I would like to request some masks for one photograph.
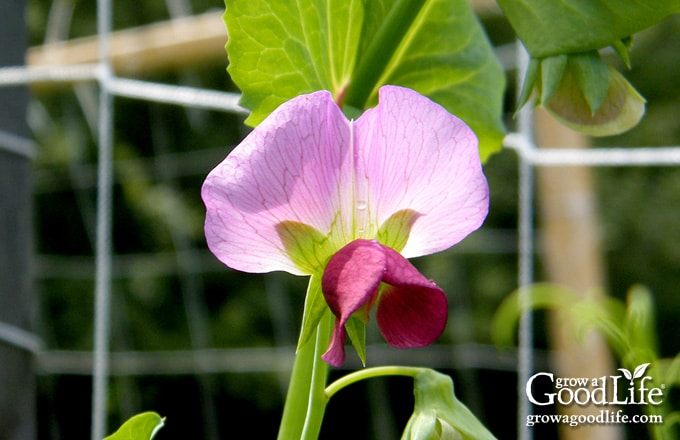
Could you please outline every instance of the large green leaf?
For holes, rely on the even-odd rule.
[[[670,14],[680,12],[680,1],[675,0],[497,0],[519,37],[533,58],[538,58],[572,52],[584,52],[609,46],[658,22]]]
[[[280,104],[298,95],[324,89],[336,94],[343,90],[349,80],[354,67],[363,20],[362,0],[317,0],[301,2],[261,0],[226,0],[225,22],[229,33],[229,39],[226,47],[230,62],[228,70],[232,78],[244,94],[240,104],[253,111],[246,122],[255,126]]]
[[[246,122],[255,126],[281,103],[298,95],[321,89],[330,90],[339,103],[361,110],[376,105],[378,88],[387,83],[411,88],[439,103],[470,125],[479,137],[482,158],[499,149],[505,132],[502,122],[504,73],[477,19],[466,0],[310,0],[306,2],[274,2],[266,0],[226,0],[225,20],[229,34],[227,49],[230,61],[229,73],[243,94],[241,104],[253,111]]]

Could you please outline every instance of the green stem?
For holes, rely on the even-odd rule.
[[[330,313],[326,311],[314,333],[315,343],[307,342],[296,355],[277,440],[301,439],[314,440],[318,438],[327,401],[324,391],[328,372],[328,365],[319,358],[328,345],[332,329],[331,325],[332,321]]]
[[[415,377],[424,370],[424,368],[418,367],[392,366],[383,366],[379,367],[368,368],[351,373],[337,380],[328,386],[325,390],[326,399],[329,399],[340,390],[345,387],[361,380],[384,376],[393,376],[397,375],[404,376]]]
[[[426,0],[397,0],[385,18],[365,52],[360,54],[359,63],[352,75],[352,79],[343,98],[343,103],[358,109],[364,109],[368,99],[378,83],[395,52]]]

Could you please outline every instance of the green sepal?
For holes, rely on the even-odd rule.
[[[491,440],[495,438],[463,403],[459,401],[455,395],[452,379],[448,376],[430,369],[424,369],[414,377],[414,388],[415,404],[413,414],[409,420],[401,440],[465,439],[470,440]]]
[[[154,412],[145,412],[136,415],[127,420],[115,433],[105,438],[105,440],[152,440],[156,434],[164,425],[164,418]]]
[[[328,307],[322,292],[321,284],[322,274],[318,273],[311,276],[309,282],[307,292],[305,299],[301,330],[296,351],[299,351],[309,340],[314,333],[323,315],[328,309]]]
[[[569,55],[569,68],[573,73],[577,83],[590,109],[591,115],[594,115],[600,107],[609,90],[609,67],[602,60],[598,51],[591,51],[587,52],[579,53]]]
[[[380,225],[377,236],[378,241],[382,244],[395,250],[401,253],[407,242],[413,225],[421,214],[411,209],[402,209],[393,214]]]
[[[333,250],[328,237],[313,227],[300,222],[290,221],[283,221],[275,226],[277,232],[289,257],[298,268],[305,273],[312,274],[317,272],[324,267],[332,254]]]
[[[540,75],[541,67],[541,60],[534,58],[530,58],[529,64],[528,64],[519,99],[518,98],[517,109],[514,116],[516,116],[517,112],[527,103],[531,96]]]
[[[352,316],[346,324],[345,328],[350,340],[356,351],[364,367],[366,366],[366,323],[356,317]]]
[[[557,55],[542,59],[540,64],[541,66],[541,99],[540,97],[541,104],[545,104],[552,95],[562,79],[564,73],[567,66],[568,56],[566,55]]]
[[[622,60],[628,69],[632,68],[631,67],[630,53],[629,52],[632,45],[632,37],[628,37],[621,40],[617,40],[612,44],[612,48],[613,48]]]

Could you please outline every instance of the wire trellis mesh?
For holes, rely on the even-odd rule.
[[[90,164],[68,163],[68,186],[81,196],[77,202],[83,218],[93,219],[94,229],[89,234],[94,250],[94,258],[78,256],[37,255],[36,262],[38,280],[53,276],[73,280],[94,278],[92,351],[53,348],[40,336],[0,322],[0,339],[36,353],[38,367],[44,375],[92,374],[91,439],[102,439],[108,430],[110,376],[194,374],[200,383],[206,438],[216,438],[218,433],[215,397],[210,392],[213,373],[238,372],[265,372],[281,374],[283,385],[291,362],[293,336],[284,331],[297,325],[297,315],[285,301],[289,283],[300,284],[274,275],[264,288],[277,340],[276,346],[245,348],[216,348],[204,323],[210,313],[203,294],[205,273],[219,271],[220,267],[208,253],[183,234],[182,226],[170,227],[171,251],[151,254],[116,254],[113,250],[116,186],[124,179],[132,178],[136,169],[152,168],[155,179],[177,187],[184,174],[207,172],[206,163],[215,163],[228,151],[223,148],[203,149],[188,153],[163,150],[161,139],[145,158],[126,158],[115,151],[116,114],[117,102],[127,99],[180,106],[186,109],[190,121],[192,108],[235,115],[238,121],[245,112],[238,104],[238,93],[184,85],[120,77],[113,72],[109,58],[113,6],[110,0],[97,0],[97,36],[99,43],[99,61],[93,65],[13,66],[0,68],[0,86],[58,83],[72,85],[84,109],[88,87],[96,83],[98,94],[95,116],[84,110],[83,119],[91,120],[97,149],[96,170]],[[554,149],[537,148],[532,136],[532,111],[527,107],[520,114],[515,130],[506,137],[505,146],[516,153],[518,159],[517,202],[517,231],[485,230],[462,246],[462,253],[517,253],[516,286],[528,285],[534,281],[534,256],[540,251],[533,211],[535,194],[534,170],[538,167],[569,166],[610,167],[677,166],[680,162],[680,146],[624,148]],[[116,281],[141,271],[156,274],[177,274],[190,342],[189,350],[111,350],[112,319],[116,307],[126,308],[115,295]],[[536,363],[544,364],[543,353],[534,351],[532,314],[526,314],[521,323],[518,355],[502,358],[488,346],[469,342],[452,346],[437,346],[419,353],[419,362],[437,368],[488,369],[518,371],[518,430],[520,438],[529,439],[533,435],[523,422],[532,409],[521,393]],[[33,140],[0,133],[0,149],[33,158],[41,151]],[[50,192],[57,179],[47,170],[37,170],[38,191]],[[379,346],[374,348],[375,359],[388,362],[408,361],[407,357],[384,350]],[[170,16],[190,15],[189,3],[169,1]],[[524,68],[527,56],[519,45],[508,69]],[[96,189],[96,205],[92,206],[89,192]],[[36,103],[32,112],[39,115],[42,107]],[[237,140],[243,133],[239,132],[231,136]]]

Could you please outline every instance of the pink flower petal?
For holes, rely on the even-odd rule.
[[[401,252],[407,258],[441,251],[457,243],[480,226],[488,212],[488,186],[482,171],[477,148],[477,139],[469,127],[442,107],[412,90],[393,86],[385,86],[380,89],[378,106],[365,112],[354,124],[357,164],[355,191],[369,206],[370,222],[379,226],[394,213],[403,209],[415,210],[419,215],[413,226],[407,244]]]
[[[389,285],[380,295],[377,306],[376,318],[381,332],[389,344],[398,348],[409,348],[426,346],[435,341],[442,333],[446,325],[448,314],[448,306],[447,299],[443,291],[433,282],[424,277],[415,267],[397,252],[387,247],[383,247],[387,263],[387,267],[383,281]]]
[[[264,121],[220,164],[209,174],[201,191],[207,210],[205,232],[209,248],[223,262],[234,269],[250,272],[287,271],[294,274],[308,274],[320,269],[312,266],[325,259],[336,249],[357,238],[376,238],[379,228],[396,212],[409,212],[406,230],[388,231],[388,235],[408,237],[401,251],[404,256],[410,257],[432,253],[446,249],[480,226],[488,211],[488,187],[481,170],[475,135],[464,123],[430,100],[411,90],[393,86],[381,88],[379,106],[366,111],[356,122],[349,122],[334,102],[329,92],[323,91],[297,97],[283,104]],[[296,255],[296,265],[279,235],[282,224],[299,226],[296,231],[309,230],[329,239],[322,253],[307,261],[304,255]],[[286,237],[299,250],[313,249],[306,237]],[[388,225],[400,229],[397,221]]]
[[[350,123],[335,104],[329,91],[321,91],[295,98],[282,105],[248,135],[208,176],[202,188],[202,196],[207,209],[205,232],[209,248],[225,264],[235,269],[248,272],[263,272],[282,270],[295,274],[302,274],[302,270],[291,261],[276,230],[276,225],[284,221],[297,222],[314,227],[326,236],[332,227],[339,232],[337,248],[351,240],[351,224],[344,224],[339,212],[351,212],[344,195],[351,192],[347,187],[351,182],[351,171],[348,158],[351,146]]]

